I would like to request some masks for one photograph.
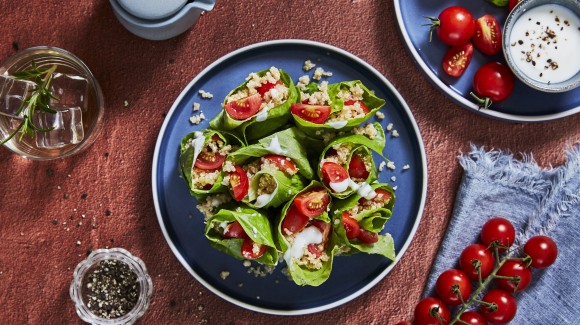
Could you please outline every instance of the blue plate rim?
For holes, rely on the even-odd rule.
[[[408,33],[403,20],[403,16],[400,4],[400,0],[393,0],[396,14],[398,29],[403,39],[407,49],[411,54],[415,63],[423,74],[427,76],[429,81],[449,98],[461,106],[475,113],[501,120],[515,122],[541,122],[559,119],[576,114],[580,111],[580,105],[567,111],[551,114],[531,116],[510,114],[488,109],[480,109],[478,105],[457,93],[441,80],[435,74],[420,56]]]
[[[240,307],[261,313],[277,315],[302,315],[320,312],[334,308],[353,300],[368,291],[387,275],[399,261],[406,251],[415,235],[423,215],[426,200],[428,179],[427,172],[427,159],[424,144],[416,121],[408,105],[393,85],[377,70],[368,63],[351,53],[337,47],[316,41],[295,39],[279,39],[255,43],[235,50],[221,57],[209,65],[198,74],[187,85],[178,96],[170,108],[159,132],[154,151],[152,167],[152,192],[156,215],[163,235],[172,252],[184,268],[199,282],[206,288],[221,298]],[[170,120],[180,103],[193,86],[216,66],[233,57],[257,48],[275,45],[292,45],[292,44],[316,47],[335,52],[355,61],[364,66],[380,80],[384,83],[400,103],[412,126],[421,154],[422,179],[421,190],[421,197],[414,224],[404,244],[393,262],[388,265],[377,277],[361,288],[348,296],[331,303],[311,308],[292,310],[282,310],[260,307],[228,296],[211,285],[192,269],[177,248],[169,234],[162,216],[158,190],[157,174],[160,150]]]

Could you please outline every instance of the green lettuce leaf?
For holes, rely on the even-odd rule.
[[[313,180],[310,184],[299,193],[295,195],[285,204],[277,218],[275,234],[278,247],[285,255],[287,267],[293,281],[297,284],[302,286],[306,285],[313,286],[318,286],[325,282],[329,277],[332,269],[333,258],[337,248],[337,238],[332,231],[325,247],[325,251],[329,258],[327,261],[323,261],[320,269],[311,269],[303,265],[299,265],[290,258],[289,253],[290,244],[286,239],[282,231],[282,224],[288,210],[293,203],[295,198],[298,194],[303,193],[316,188],[323,188],[319,182]],[[327,223],[331,222],[327,212],[313,218]]]
[[[387,233],[379,236],[378,243],[368,244],[361,243],[355,240],[351,241],[347,238],[342,219],[342,212],[346,212],[357,204],[361,197],[358,193],[346,199],[335,201],[331,209],[334,229],[340,243],[342,255],[349,255],[362,252],[382,255],[394,261],[395,255],[394,244],[392,236]],[[389,203],[382,208],[367,211],[351,216],[358,221],[360,227],[368,231],[377,233],[383,230],[386,223],[392,215],[392,209],[395,203],[396,199],[393,189],[389,184],[376,183],[370,186],[374,189],[380,188],[391,193],[392,197]]]
[[[208,190],[194,188],[192,180],[192,170],[198,154],[207,141],[215,135],[217,135],[227,144],[240,146],[244,144],[239,138],[227,132],[222,132],[209,129],[201,131],[195,131],[188,134],[182,138],[180,145],[180,154],[178,168],[183,179],[187,184],[190,190],[190,194],[198,198],[203,198],[209,194],[226,192],[228,188],[221,184],[223,177],[223,173],[221,173],[212,187]],[[200,143],[195,145],[196,141]]]
[[[240,260],[244,259],[241,253],[241,247],[244,240],[240,238],[224,239],[222,233],[215,228],[220,228],[220,225],[230,223],[237,220],[250,238],[255,242],[269,247],[266,253],[254,261],[266,265],[276,265],[278,261],[278,252],[274,240],[271,223],[267,215],[258,210],[255,210],[242,205],[234,210],[230,210],[222,209],[207,220],[205,230],[205,234],[209,241],[211,246]]]
[[[282,104],[272,108],[268,111],[266,120],[260,122],[256,121],[257,114],[245,120],[238,120],[231,118],[223,108],[210,122],[210,127],[214,129],[221,130],[230,131],[242,138],[247,143],[267,135],[284,126],[290,118],[291,113],[290,108],[293,103],[295,103],[298,97],[298,93],[290,76],[283,70],[279,68],[281,81],[289,88],[288,99]],[[231,91],[226,97],[223,104],[225,105],[227,98],[231,95],[246,88],[248,81],[246,81]],[[269,69],[256,73],[260,76],[265,76]]]
[[[337,112],[342,110],[344,106],[344,101],[336,96],[341,89],[348,89],[356,84],[360,85],[364,92],[362,102],[369,108],[369,112],[364,116],[348,120],[345,126],[339,129],[336,128],[327,124],[318,124],[307,121],[293,114],[292,115],[298,127],[304,132],[310,136],[320,138],[322,132],[344,132],[349,131],[372,117],[386,102],[382,99],[375,96],[363,83],[358,80],[343,82],[336,84],[330,84],[328,87],[328,93],[331,100],[331,113]],[[319,89],[313,90],[310,83],[307,87],[307,92],[311,93]]]
[[[486,1],[490,2],[495,5],[499,7],[503,7],[508,6],[509,2],[509,0],[488,0]]]

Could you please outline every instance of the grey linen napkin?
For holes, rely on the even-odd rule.
[[[517,314],[511,324],[580,324],[580,144],[570,148],[566,151],[567,162],[558,168],[543,169],[537,166],[531,155],[525,155],[518,161],[511,154],[495,150],[487,151],[472,145],[470,153],[459,157],[459,162],[465,171],[456,199],[453,215],[428,279],[424,296],[435,296],[433,289],[438,276],[448,268],[458,268],[458,261],[461,251],[470,244],[478,241],[481,227],[490,217],[501,216],[509,220],[514,224],[517,233],[515,247],[519,247],[514,254],[519,254],[527,239],[540,234],[549,236],[557,243],[559,251],[557,261],[551,266],[543,270],[534,270],[531,284],[525,291],[515,294],[518,305]]]

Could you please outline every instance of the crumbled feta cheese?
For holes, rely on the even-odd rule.
[[[200,104],[196,102],[194,102],[193,105],[193,110],[194,112],[199,111],[200,107]]]
[[[381,120],[385,118],[385,117],[384,113],[383,113],[379,111],[377,111],[376,114],[375,114],[377,118]]]
[[[378,169],[379,171],[383,171],[386,165],[386,162],[384,161],[382,161],[379,165]]]
[[[392,136],[395,137],[399,137],[399,134],[397,130],[393,130],[392,132]]]
[[[200,96],[205,99],[209,99],[213,98],[213,94],[210,93],[200,89],[199,92]]]
[[[392,170],[395,170],[396,167],[394,163],[395,162],[389,161],[386,166],[388,166],[386,167]]]
[[[309,71],[317,65],[315,64],[310,60],[306,60],[304,63],[303,68],[304,71]]]
[[[406,170],[410,168],[410,166],[411,165],[407,164],[403,166],[403,170]]]
[[[393,128],[393,123],[389,123],[386,128],[387,131],[391,131]]]

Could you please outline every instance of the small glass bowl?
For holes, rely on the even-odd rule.
[[[537,90],[550,93],[559,93],[572,90],[580,86],[580,71],[577,72],[576,75],[567,80],[556,83],[548,83],[535,80],[531,78],[522,72],[515,63],[515,58],[511,56],[510,46],[510,36],[514,25],[521,15],[530,10],[539,6],[549,4],[560,5],[572,11],[578,16],[580,16],[580,2],[577,0],[522,0],[509,14],[505,22],[502,37],[502,47],[507,64],[513,72],[515,76],[528,86]]]
[[[110,249],[99,249],[92,252],[85,260],[78,264],[73,273],[73,280],[70,287],[69,293],[75,305],[77,314],[82,320],[92,324],[104,325],[123,324],[132,324],[143,315],[149,306],[153,288],[152,281],[142,260],[134,256],[126,250],[121,248],[114,248]],[[137,280],[140,286],[139,293],[139,297],[136,304],[133,309],[126,314],[120,317],[109,319],[103,318],[93,314],[86,304],[83,294],[85,281],[84,281],[89,271],[93,270],[99,263],[105,260],[116,260],[125,263],[137,276]]]

